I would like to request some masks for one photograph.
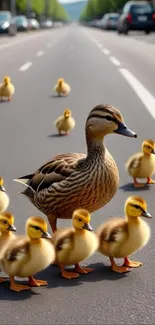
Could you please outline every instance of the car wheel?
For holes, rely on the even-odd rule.
[[[150,31],[146,30],[145,33],[146,35],[150,34]]]
[[[123,24],[123,34],[128,35],[129,30],[126,22]]]

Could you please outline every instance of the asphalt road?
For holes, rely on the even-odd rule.
[[[11,199],[10,210],[15,214],[15,223],[19,233],[24,233],[26,218],[31,215],[41,215],[35,207],[24,197],[18,194],[23,188],[20,184],[14,183],[12,179],[34,171],[42,164],[58,153],[69,152],[86,152],[86,148],[84,128],[86,118],[90,110],[96,105],[102,103],[112,104],[120,109],[128,126],[138,134],[138,139],[129,139],[124,137],[111,135],[106,138],[106,144],[116,161],[120,171],[120,187],[114,199],[106,206],[92,215],[92,225],[94,229],[110,216],[123,215],[124,211],[124,202],[128,196],[135,192],[130,185],[131,180],[125,172],[124,165],[129,156],[140,149],[141,143],[146,137],[154,139],[155,97],[155,46],[127,37],[75,25],[32,35],[27,41],[26,37],[11,40],[12,44],[6,46],[0,45],[0,80],[5,75],[10,75],[16,88],[16,92],[11,103],[0,103],[0,174],[5,178],[5,187]],[[94,273],[82,276],[78,279],[69,281],[61,278],[59,270],[56,266],[50,267],[45,271],[38,275],[39,278],[47,280],[49,284],[47,288],[33,288],[31,292],[14,293],[9,290],[9,286],[1,284],[0,293],[0,324],[154,324],[155,318],[155,260],[154,256],[155,238],[155,222],[154,217],[149,222],[152,235],[148,244],[145,248],[134,255],[133,259],[145,263],[142,267],[124,275],[114,274],[109,267],[109,261],[106,257],[96,254],[84,263],[94,267]],[[76,127],[68,137],[55,137],[56,131],[53,123],[55,119],[67,107],[71,109],[76,122]],[[72,91],[67,98],[52,98],[52,89],[58,77],[63,77],[72,85]],[[135,193],[143,196],[148,204],[148,211],[155,216],[155,186],[153,185]],[[59,226],[70,225],[70,221],[60,221]],[[42,54],[36,56],[40,50]],[[19,69],[24,66],[23,72]]]

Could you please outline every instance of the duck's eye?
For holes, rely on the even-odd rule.
[[[3,221],[4,224],[7,224],[7,221]]]
[[[105,119],[109,121],[113,121],[114,120],[113,117],[112,117],[108,115],[104,117],[106,118]]]
[[[82,222],[82,219],[80,218],[77,220],[80,222]]]

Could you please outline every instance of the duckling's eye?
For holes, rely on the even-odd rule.
[[[82,219],[80,218],[77,220],[80,222],[82,222]]]
[[[105,119],[109,121],[114,121],[114,120],[111,116],[107,115],[106,117],[105,115]]]
[[[40,230],[41,229],[37,226],[32,227],[36,230]]]
[[[141,208],[137,205],[135,205],[133,206],[137,209],[139,209]]]
[[[7,224],[7,221],[3,221],[4,224]]]

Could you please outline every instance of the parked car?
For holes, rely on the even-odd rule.
[[[15,17],[15,21],[17,28],[18,31],[28,31],[28,21],[26,17],[27,16],[21,15]]]
[[[44,20],[46,21],[42,21],[40,24],[41,28],[46,29],[52,28],[53,26],[53,22],[50,20]]]
[[[40,25],[38,21],[34,18],[30,18],[32,19],[28,19],[28,26],[29,30],[36,30],[40,29]]]
[[[137,31],[144,31],[148,35],[151,31],[155,31],[155,11],[152,4],[146,1],[130,1],[125,4],[125,5],[118,21],[117,28],[119,34],[123,33],[127,35],[130,30]]]
[[[120,15],[117,13],[109,13],[105,14],[103,18],[102,18],[100,23],[100,27],[107,30],[116,30],[117,27],[117,23]]]
[[[17,34],[17,30],[15,22],[12,17],[11,13],[8,11],[0,11],[0,34],[4,34],[4,33],[9,35],[11,36],[15,36]]]

